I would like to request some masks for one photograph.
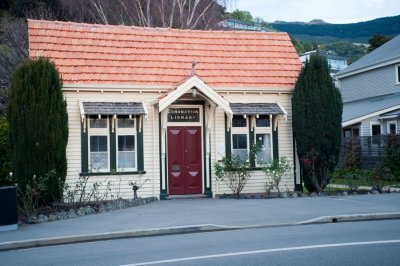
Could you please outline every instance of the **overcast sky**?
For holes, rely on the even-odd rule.
[[[400,15],[400,0],[237,0],[233,0],[232,8],[236,9],[249,11],[254,17],[260,17],[268,22],[272,22],[276,20],[291,21],[302,21],[306,22],[315,19],[321,19],[329,23],[349,23],[365,21],[381,17]]]

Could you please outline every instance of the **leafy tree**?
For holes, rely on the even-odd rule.
[[[5,17],[0,19],[0,116],[6,115],[5,114],[7,104],[8,92],[10,85],[12,75],[18,64],[25,60],[28,56],[28,49],[27,26],[23,19]]]
[[[27,60],[17,68],[12,77],[7,114],[9,125],[9,138],[11,150],[11,157],[19,187],[23,192],[27,186],[33,187],[36,178],[46,178],[47,193],[43,196],[48,203],[61,198],[61,188],[65,181],[67,165],[66,158],[66,149],[68,134],[66,103],[61,90],[62,84],[60,75],[54,64],[47,59],[41,58],[34,60]]]
[[[321,192],[329,181],[329,176],[337,162],[339,153],[341,138],[341,129],[342,107],[341,95],[339,91],[335,86],[329,74],[329,70],[327,62],[325,58],[318,54],[310,57],[310,61],[305,64],[298,78],[293,95],[292,101],[293,107],[293,129],[296,142],[298,155],[300,159],[300,166],[306,188],[311,192]]]
[[[368,52],[370,52],[374,50],[392,39],[393,38],[389,36],[379,35],[373,35],[368,41],[368,43],[371,45],[368,48]]]
[[[304,41],[291,37],[291,40],[295,48],[298,55],[300,55],[308,51],[309,51],[313,50],[313,46],[310,42]]]
[[[324,49],[327,51],[334,51],[337,55],[345,57],[348,59],[348,64],[350,64],[365,55],[365,50],[364,46],[360,45],[355,45],[349,42],[344,41],[340,41],[338,42],[334,42],[324,45]]]
[[[250,12],[246,11],[244,11],[236,9],[231,13],[227,16],[230,18],[237,19],[252,24],[254,23],[253,18]]]

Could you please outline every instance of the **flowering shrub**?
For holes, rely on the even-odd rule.
[[[310,151],[306,153],[303,157],[300,158],[300,162],[304,170],[303,174],[304,174],[308,177],[312,184],[313,188],[315,192],[320,193],[326,186],[329,182],[331,174],[331,169],[335,164],[335,158],[332,156],[327,159],[322,155],[315,151],[315,149],[311,149]]]
[[[267,163],[263,168],[263,171],[267,178],[267,180],[265,184],[265,186],[267,193],[268,193],[270,189],[275,188],[276,188],[278,192],[278,196],[281,196],[281,191],[280,193],[279,185],[281,181],[284,174],[290,170],[290,166],[288,158],[284,157],[281,157],[277,160],[272,160]]]
[[[223,157],[221,161],[215,163],[214,165],[216,177],[217,181],[222,181],[231,189],[232,193],[236,195],[237,198],[240,198],[240,194],[250,178],[251,169],[250,168],[250,164],[248,158],[245,160],[243,160],[238,157],[234,155],[228,155]]]
[[[256,155],[261,149],[258,145],[254,144],[250,148],[250,154],[244,159],[242,159],[237,156],[230,154],[226,155],[219,161],[214,164],[214,167],[217,181],[222,181],[231,189],[232,193],[236,195],[237,198],[240,198],[240,194],[248,182],[251,176],[251,162],[255,160]]]

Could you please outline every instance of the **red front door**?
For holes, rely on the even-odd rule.
[[[168,127],[168,175],[169,195],[200,194],[202,193],[202,171],[201,148],[201,127]]]

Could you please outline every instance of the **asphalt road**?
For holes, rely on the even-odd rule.
[[[0,265],[147,265],[341,265],[400,265],[400,220],[381,221],[353,222],[253,229],[218,232],[124,239],[38,248],[0,252]]]

